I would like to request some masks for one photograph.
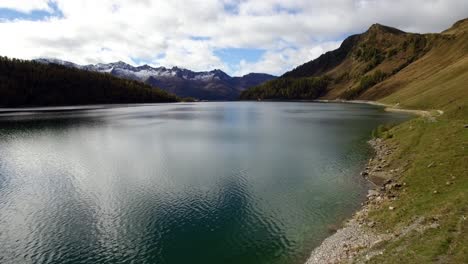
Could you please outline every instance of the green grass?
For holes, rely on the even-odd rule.
[[[393,136],[393,134],[389,130],[396,125],[391,123],[390,124],[386,124],[380,125],[375,129],[372,132],[372,138],[380,138],[385,139],[392,138]]]
[[[390,166],[394,168],[404,167],[404,172],[397,181],[406,183],[397,200],[385,203],[377,210],[370,212],[370,218],[378,223],[377,227],[381,232],[394,231],[409,225],[418,217],[424,217],[428,223],[438,218],[439,228],[427,230],[421,233],[416,231],[386,244],[383,248],[383,254],[372,259],[370,263],[468,263],[468,129],[464,128],[463,121],[445,117],[432,122],[424,118],[415,119],[390,129],[393,137],[385,142],[398,148],[390,158]],[[397,208],[392,211],[388,210],[389,205]]]
[[[468,56],[466,58],[432,75],[418,81],[413,82],[403,89],[402,89],[381,100],[385,103],[393,104],[398,103],[404,108],[423,109],[443,109],[451,118],[460,119],[468,118]]]

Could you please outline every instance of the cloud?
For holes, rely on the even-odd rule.
[[[290,70],[302,64],[318,57],[327,51],[337,49],[341,43],[341,41],[334,41],[330,42],[325,42],[312,45],[308,47],[303,47],[299,49],[293,48],[287,48],[280,50],[267,51],[258,62],[248,62],[244,60],[239,63],[238,67],[234,71],[235,75],[244,75],[253,72],[269,72],[274,73],[278,72],[282,73],[286,70]]]
[[[0,6],[0,33],[3,37],[0,43],[1,55],[28,59],[40,57],[55,57],[83,64],[121,60],[131,63],[147,63],[157,66],[176,66],[199,70],[222,69],[232,74],[244,74],[250,71],[280,74],[318,56],[323,52],[336,48],[347,35],[364,31],[372,24],[376,22],[414,32],[439,32],[468,14],[468,2],[464,0],[415,0],[411,1],[395,0],[250,0],[173,0],[169,1],[137,0],[21,0],[1,0]],[[260,49],[266,52],[256,61],[242,60],[235,64],[224,61],[215,52],[221,49]],[[24,13],[40,10],[52,13],[53,9],[59,10],[60,17],[48,16],[38,21],[30,21],[25,18],[2,21],[2,7]]]

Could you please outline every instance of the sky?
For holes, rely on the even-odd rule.
[[[317,57],[327,51],[337,48],[348,35],[364,32],[371,24],[378,23],[417,33],[439,32],[449,27],[458,20],[468,17],[468,0],[462,0],[175,0],[0,0],[0,55],[24,59],[55,58],[82,64],[104,63],[123,61],[133,65],[148,64],[154,66],[181,67],[197,71],[220,69],[236,77],[252,72],[261,72],[279,75]]]

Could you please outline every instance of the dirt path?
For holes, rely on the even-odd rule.
[[[316,102],[335,103],[347,103],[362,104],[366,104],[380,106],[385,108],[385,111],[392,112],[408,113],[428,118],[433,118],[441,115],[445,113],[441,110],[428,111],[422,110],[404,109],[399,107],[398,105],[391,105],[378,102],[374,101],[360,100],[353,100],[349,101],[345,100],[315,100]]]

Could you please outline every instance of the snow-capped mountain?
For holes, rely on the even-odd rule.
[[[121,61],[113,63],[103,64],[79,65],[71,62],[55,59],[41,58],[34,61],[49,64],[55,64],[91,71],[111,74],[118,77],[144,82],[182,97],[192,97],[204,100],[233,100],[237,99],[241,91],[250,87],[258,85],[266,81],[277,78],[273,75],[252,73],[241,77],[232,77],[218,69],[204,72],[195,72],[190,70],[177,67],[170,68],[162,67],[152,67],[148,65],[138,66],[133,66]]]

